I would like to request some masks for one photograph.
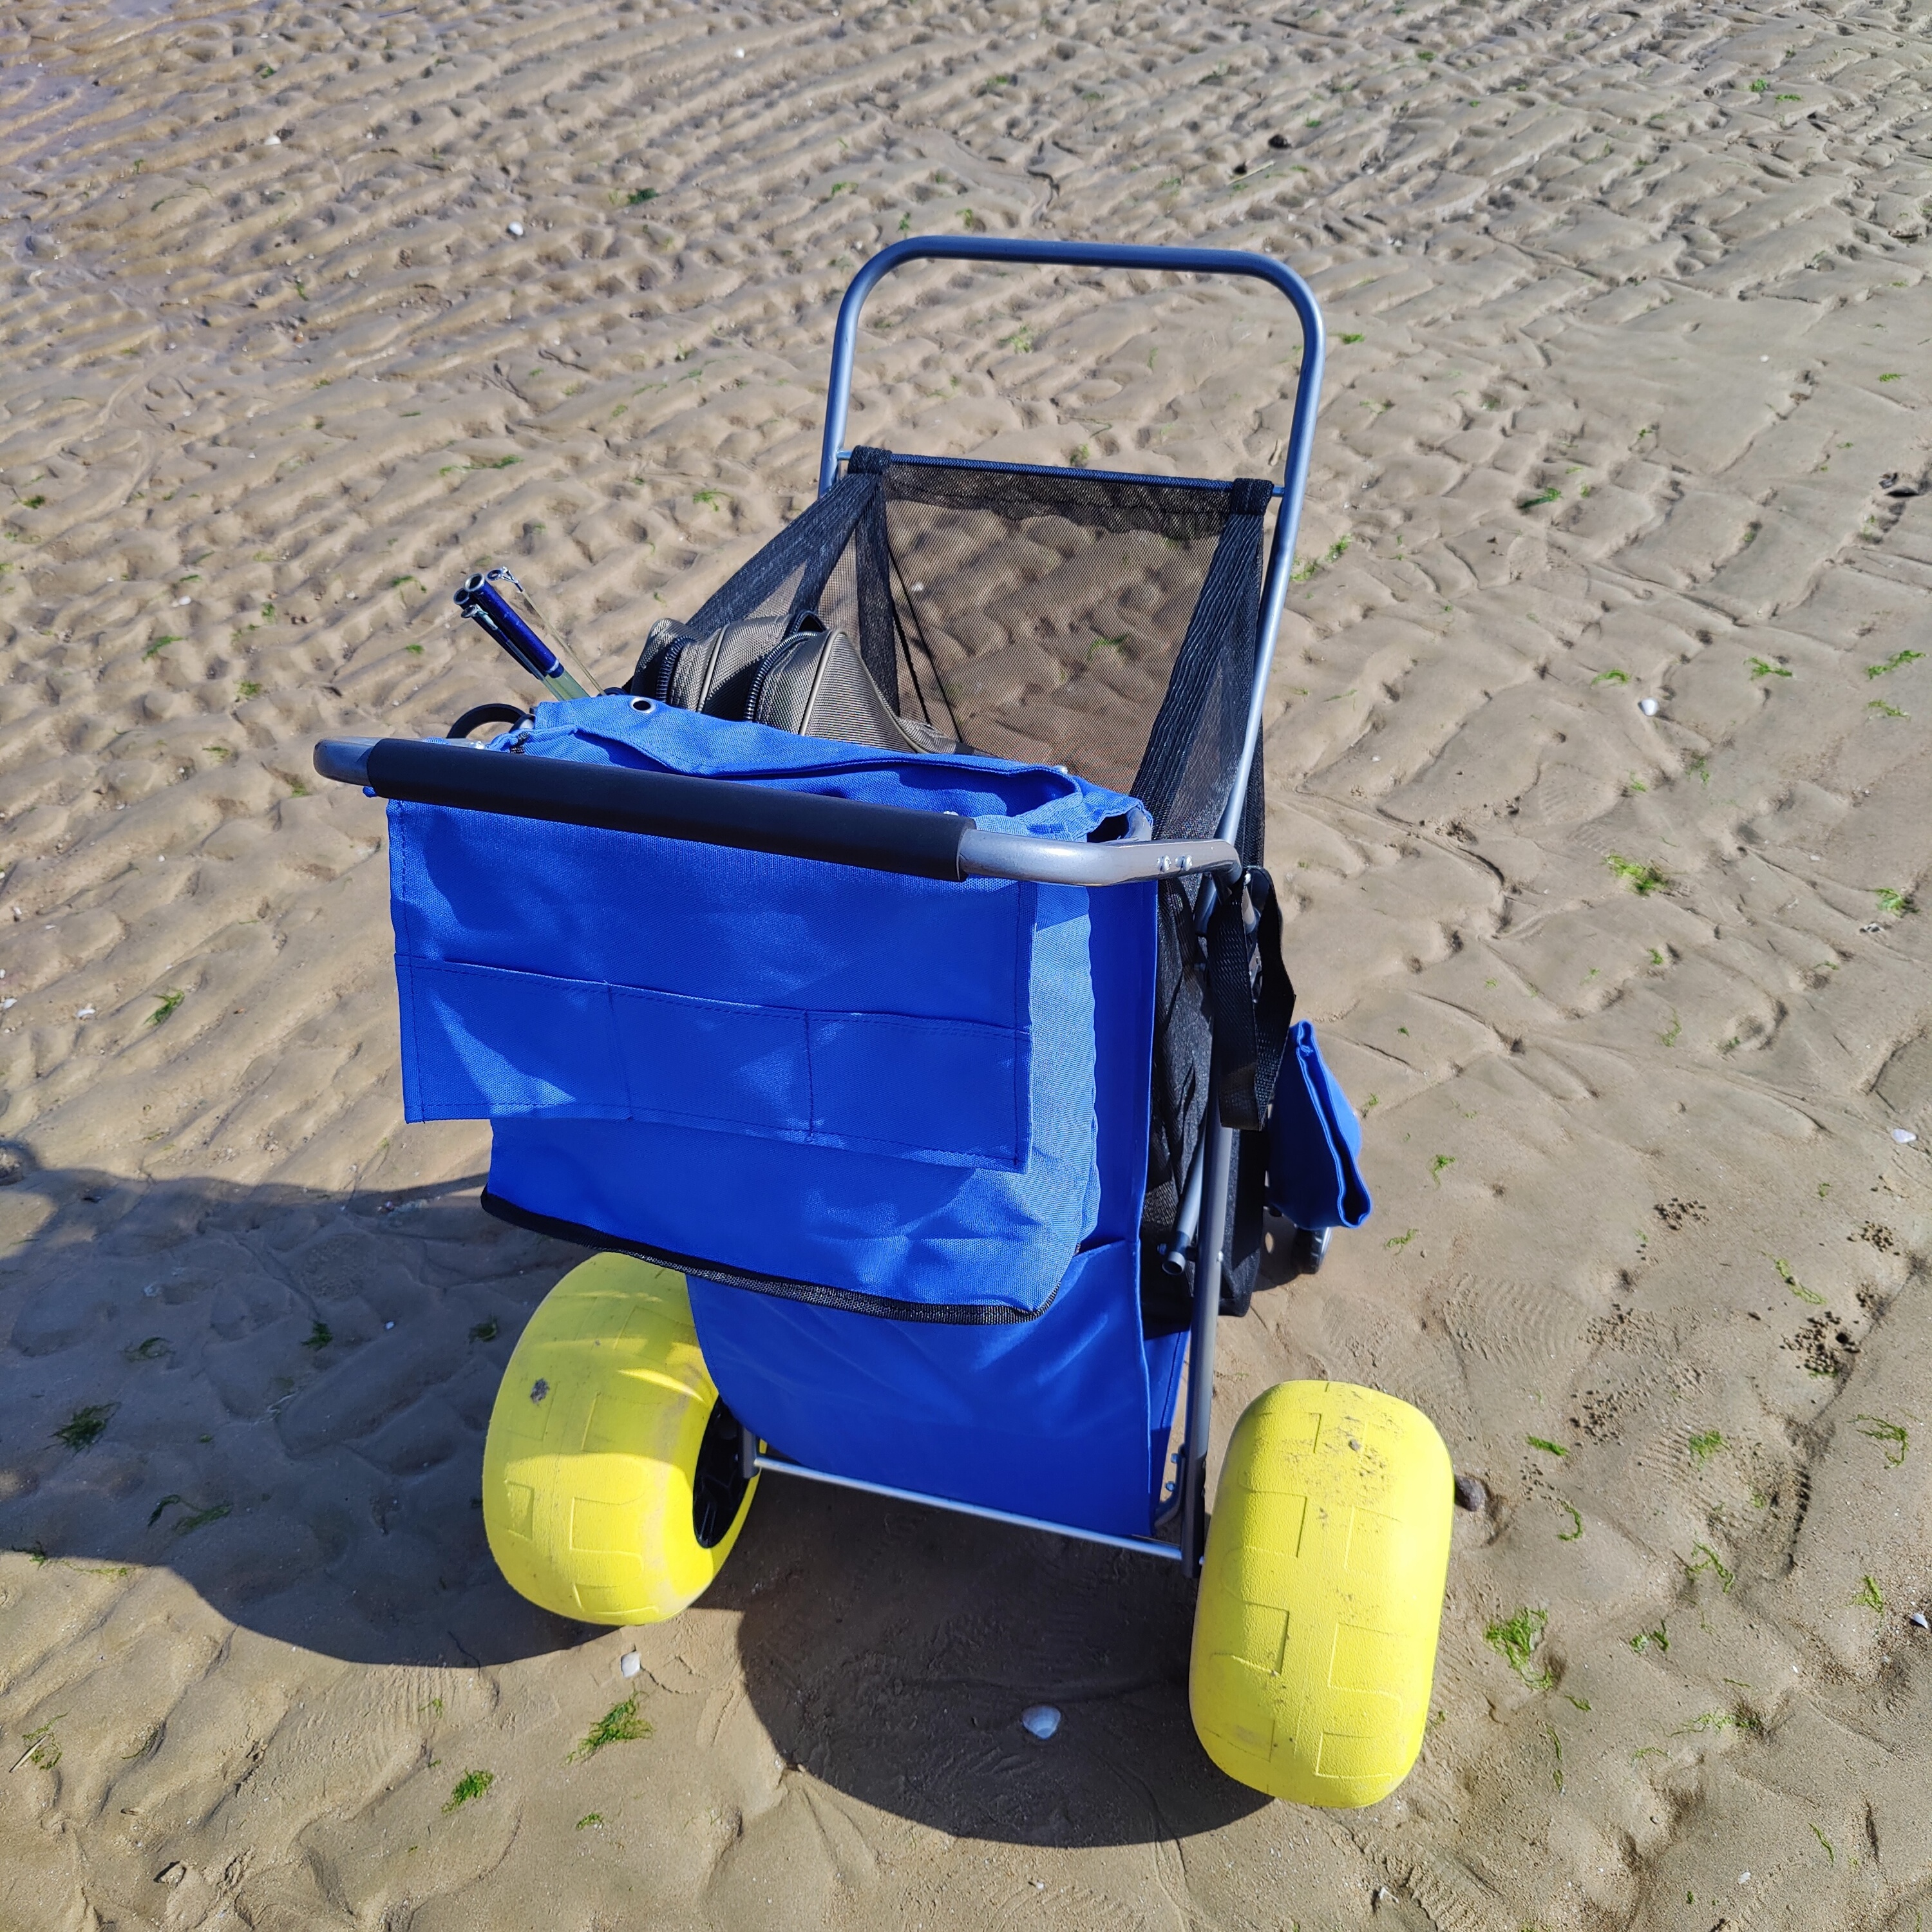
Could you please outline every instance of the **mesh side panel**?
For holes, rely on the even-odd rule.
[[[936,724],[951,718],[960,736],[980,751],[1016,760],[1064,764],[1100,784],[1130,789],[1226,515],[1180,518],[1180,536],[1130,524],[1112,528],[1068,514],[1035,500],[983,508],[896,498],[887,507],[898,620],[916,646],[910,680]],[[928,689],[934,674],[942,692]]]

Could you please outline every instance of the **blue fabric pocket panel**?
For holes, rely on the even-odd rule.
[[[630,1095],[630,1118],[712,1127],[734,1127],[791,1137],[808,1138],[813,1123],[806,1015],[800,1012],[618,986],[610,989],[618,1042]]]
[[[632,1120],[789,1140],[953,1166],[1024,1170],[1030,1148],[1030,1032],[980,1022],[763,1006],[492,967],[402,957],[397,961],[403,1016],[405,1112],[407,1119],[531,1118]]]
[[[407,1119],[472,1118],[554,1113],[591,1118],[626,1118],[631,1111],[608,988],[603,983],[403,957],[397,961],[403,1025],[405,1112]]]
[[[944,1154],[978,1166],[1022,1168],[1028,1150],[1029,1037],[1024,1031],[982,1023],[856,1012],[810,1015],[808,1021],[814,1138],[829,1143],[926,1159]]]

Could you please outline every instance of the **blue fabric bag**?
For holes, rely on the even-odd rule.
[[[1298,1226],[1312,1230],[1358,1227],[1369,1217],[1372,1204],[1358,1165],[1361,1143],[1360,1124],[1342,1090],[1322,1059],[1312,1023],[1302,1020],[1294,1024],[1280,1068],[1268,1126],[1268,1198],[1272,1208]]]
[[[778,1450],[829,1471],[1128,1534],[1145,1534],[1162,1474],[1184,1336],[1142,1340],[1138,1300],[1138,1233],[1147,1155],[1155,958],[1154,887],[1064,888],[983,880],[943,883],[631,834],[393,802],[388,809],[407,1117],[489,1118],[494,1138],[487,1204],[530,1225],[664,1256],[686,1274],[705,1359],[734,1412]],[[1111,819],[1145,824],[1138,803],[1057,770],[966,755],[904,757],[611,697],[539,706],[533,724],[474,754],[544,756],[675,772],[970,815],[989,829],[1082,839]]]

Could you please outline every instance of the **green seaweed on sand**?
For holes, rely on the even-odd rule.
[[[1629,884],[1642,897],[1652,892],[1667,887],[1670,881],[1655,866],[1637,862],[1615,853],[1607,855],[1606,862],[1614,874]]]
[[[1300,582],[1309,581],[1322,568],[1336,562],[1349,550],[1352,543],[1351,536],[1345,535],[1336,539],[1322,556],[1302,560],[1298,562],[1291,573],[1292,580]]]
[[[1862,1576],[1861,1588],[1853,1599],[1855,1603],[1882,1616],[1885,1608],[1882,1594],[1874,1578],[1868,1574]]]
[[[319,1351],[330,1346],[334,1340],[332,1331],[326,1322],[318,1318],[313,1322],[310,1333],[301,1345],[304,1348],[314,1351]]]
[[[1920,661],[1925,654],[1909,649],[1901,649],[1884,662],[1866,667],[1865,674],[1868,680],[1873,680],[1896,670],[1910,663]]]
[[[441,1808],[446,1814],[455,1811],[469,1803],[486,1795],[494,1783],[494,1773],[486,1769],[473,1769],[466,1772],[454,1785],[450,1797]]]
[[[1763,1729],[1762,1721],[1756,1714],[1748,1710],[1741,1712],[1706,1712],[1672,1735],[1684,1736],[1700,1733],[1717,1736],[1732,1730],[1761,1734]]]
[[[61,1745],[53,1735],[54,1726],[67,1714],[62,1712],[33,1730],[21,1733],[26,1747],[10,1768],[17,1770],[21,1765],[30,1761],[41,1768],[51,1770],[60,1762],[62,1754]]]
[[[52,1438],[76,1453],[90,1448],[101,1436],[119,1404],[113,1402],[88,1405],[77,1409],[67,1422],[52,1431]]]
[[[1884,1444],[1884,1458],[1888,1466],[1899,1467],[1906,1459],[1909,1445],[1909,1432],[1904,1426],[1873,1416],[1863,1414],[1856,1417],[1855,1426],[1861,1435]]]
[[[1894,888],[1887,887],[1876,890],[1876,905],[1880,913],[1893,916],[1903,916],[1916,914],[1917,908],[1915,900],[1910,892]]]
[[[1528,1436],[1525,1438],[1529,1446],[1560,1459],[1567,1457],[1570,1452],[1568,1448],[1547,1439],[1534,1436]]]
[[[570,1754],[567,1762],[575,1762],[586,1760],[605,1747],[618,1742],[642,1740],[652,1735],[652,1726],[638,1711],[638,1695],[634,1692],[598,1719]]]
[[[1693,1552],[1696,1561],[1683,1560],[1688,1578],[1693,1578],[1707,1570],[1718,1576],[1722,1592],[1729,1594],[1735,1581],[1735,1572],[1726,1565],[1709,1545],[1701,1541],[1694,1544]]]
[[[1490,1622],[1484,1633],[1484,1641],[1499,1654],[1524,1682],[1534,1690],[1545,1690],[1554,1686],[1555,1676],[1546,1668],[1532,1672],[1531,1659],[1540,1645],[1548,1620],[1547,1610],[1526,1606],[1510,1617]]]
[[[1780,1277],[1792,1293],[1802,1300],[1813,1306],[1822,1306],[1826,1299],[1822,1294],[1802,1284],[1796,1276],[1788,1262],[1781,1258],[1773,1257],[1773,1265]]]
[[[1720,1432],[1714,1430],[1692,1435],[1689,1438],[1688,1448],[1694,1462],[1701,1465],[1707,1461],[1724,1446],[1724,1439]]]
[[[1659,1625],[1653,1630],[1639,1633],[1628,1640],[1633,1652],[1640,1654],[1652,1647],[1666,1654],[1670,1648],[1666,1624],[1660,1621]]]

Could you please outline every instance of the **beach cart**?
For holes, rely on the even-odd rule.
[[[495,1559],[520,1592],[562,1616],[622,1624],[673,1617],[702,1593],[730,1551],[763,1476],[826,1483],[1131,1551],[1199,1576],[1190,1698],[1202,1744],[1228,1774],[1276,1796],[1330,1806],[1374,1802],[1406,1775],[1423,1740],[1446,1574],[1454,1478],[1440,1437],[1418,1411],[1381,1392],[1333,1382],[1282,1384],[1251,1403],[1228,1442],[1210,1517],[1205,1490],[1217,1317],[1247,1310],[1270,1208],[1301,1270],[1367,1210],[1354,1120],[1293,1009],[1275,893],[1262,865],[1262,701],[1291,574],[1324,358],[1319,311],[1300,278],[1258,254],[974,238],[911,239],[880,251],[854,277],[837,317],[818,497],[685,621],[654,624],[627,684],[592,696],[484,574],[458,599],[561,698],[464,718],[448,740],[325,740],[316,767],[386,800],[406,1114],[492,1122],[486,1210],[596,1250],[536,1310],[508,1364],[484,1452],[484,1520]],[[911,455],[844,444],[860,311],[883,275],[929,259],[1263,281],[1299,316],[1300,356],[1283,478],[1220,481]]]

